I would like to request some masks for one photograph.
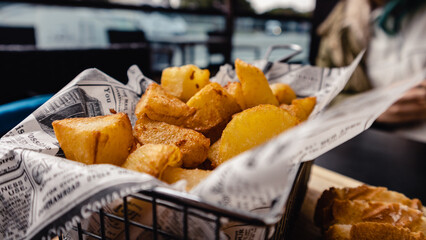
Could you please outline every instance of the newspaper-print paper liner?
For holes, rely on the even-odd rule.
[[[292,183],[296,175],[297,166],[302,162],[312,160],[324,153],[354,137],[370,127],[380,114],[384,111],[406,91],[422,81],[426,76],[426,70],[424,72],[403,81],[398,82],[384,88],[376,89],[347,99],[338,105],[325,111],[313,119],[278,136],[270,142],[237,156],[233,161],[226,162],[214,170],[217,174],[208,176],[204,181],[194,188],[192,192],[209,202],[216,203],[226,206],[242,208],[251,211],[263,208],[269,209],[264,214],[260,213],[265,218],[265,222],[274,223],[281,217],[283,205],[287,199],[290,190],[288,186]],[[271,179],[278,179],[272,182]]]
[[[180,185],[170,186],[148,175],[134,172],[111,165],[85,165],[65,159],[53,132],[51,124],[54,120],[72,117],[83,117],[109,114],[110,109],[128,114],[133,125],[135,121],[134,107],[146,88],[152,81],[144,76],[136,66],[132,66],[128,72],[129,82],[125,85],[115,80],[96,69],[85,70],[43,105],[0,139],[0,228],[0,236],[4,239],[48,239],[52,236],[66,233],[80,221],[90,225],[95,217],[91,213],[103,207],[119,208],[118,199],[131,193],[157,186],[176,187]],[[210,176],[190,192],[210,203],[256,213],[270,223],[276,222],[283,213],[284,206],[301,161],[310,160],[358,134],[370,126],[376,117],[382,112],[406,90],[413,86],[426,76],[425,71],[419,76],[384,89],[379,89],[350,100],[333,109],[324,109],[328,104],[343,88],[362,56],[362,53],[349,67],[332,69],[278,63],[274,63],[266,75],[273,81],[290,83],[299,96],[315,95],[319,100],[310,120],[282,134],[261,146],[238,156],[217,168]],[[212,237],[212,226],[200,224],[195,220],[189,219],[189,235],[204,238]],[[179,223],[171,212],[159,209],[159,220],[162,227],[171,229]],[[212,80],[224,83],[235,78],[232,69],[224,65],[222,70]],[[237,228],[232,225],[227,225],[222,237],[238,236],[234,234]],[[255,232],[251,236],[261,236],[260,232]],[[145,207],[145,212],[150,212],[149,208]],[[266,64],[260,61],[254,64]],[[135,211],[139,205],[135,203]],[[139,214],[142,219],[146,215]]]

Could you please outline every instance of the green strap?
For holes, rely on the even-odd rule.
[[[396,35],[399,31],[401,27],[401,23],[404,17],[408,14],[413,12],[426,3],[426,0],[391,0],[384,6],[382,14],[378,17],[377,22],[379,26],[383,31],[389,35]]]

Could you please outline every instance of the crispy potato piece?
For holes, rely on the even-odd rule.
[[[277,99],[280,105],[281,104],[291,104],[292,100],[295,99],[296,99],[296,95],[294,91],[291,87],[290,85],[282,83],[273,83],[275,84],[271,84],[270,87],[274,95]]]
[[[194,65],[186,65],[179,67],[172,67],[166,68],[162,71],[161,82],[161,86],[168,92],[173,95],[177,97],[181,100],[185,102],[189,100],[192,96],[206,85],[210,83],[210,74],[209,70],[205,69],[203,70]]]
[[[194,95],[187,103],[188,106],[196,109],[196,113],[185,123],[184,127],[196,130],[204,133],[225,121],[229,121],[232,115],[237,112],[241,111],[240,107],[232,96],[229,95],[226,91],[220,84],[214,82],[207,85]]]
[[[246,109],[246,105],[244,101],[244,97],[241,84],[240,82],[229,82],[225,87],[225,88],[230,95],[234,98],[239,105],[242,110]]]
[[[313,110],[316,104],[316,97],[307,97],[305,98],[295,99],[292,101],[292,105],[296,106],[299,110],[295,112],[301,121],[304,121],[309,117]]]
[[[186,169],[175,167],[168,167],[164,172],[161,178],[159,179],[167,183],[172,184],[180,180],[185,180],[187,181],[186,190],[188,191],[190,190],[205,178],[211,173],[211,170],[193,169]]]
[[[52,124],[55,134],[62,149],[67,159],[73,160],[87,164],[96,164],[107,163],[119,166],[123,163],[129,154],[134,143],[134,138],[132,134],[132,127],[128,116],[124,113],[117,113],[117,114],[102,116],[82,118],[71,118],[60,120],[55,120]]]
[[[221,139],[219,139],[219,140],[212,144],[209,149],[208,151],[208,155],[207,157],[209,161],[210,159],[211,164],[214,168],[218,166],[223,162],[220,158],[220,156],[219,152]]]
[[[298,119],[282,109],[273,105],[265,104],[244,110],[240,113],[234,115],[223,132],[220,142],[219,151],[219,164],[241,153],[265,142],[284,131],[298,124],[299,120]]]
[[[273,94],[268,82],[265,76],[262,71],[258,68],[243,61],[239,59],[235,59],[235,67],[236,73],[240,82],[241,82],[243,95],[244,95],[244,101],[246,105],[246,108],[254,107],[260,104],[271,104],[277,106],[279,105],[278,101]]]
[[[279,107],[284,110],[286,111],[293,116],[297,117],[300,120],[297,116],[297,109],[295,108],[298,108],[293,105],[283,104],[282,103]]]
[[[155,177],[159,178],[163,172],[168,166],[175,167],[180,167],[182,164],[182,154],[177,146],[173,145],[159,144],[147,144],[141,146],[128,156],[122,167],[128,169],[140,172],[149,174]]]
[[[210,140],[195,130],[188,129],[162,122],[151,120],[145,114],[142,117],[138,119],[134,127],[133,132],[134,135],[141,144],[173,144],[180,148],[182,155],[183,166],[188,168],[197,166],[203,162],[206,159],[208,150],[210,144]]]
[[[308,119],[314,108],[316,103],[316,97],[305,97],[307,98],[295,99],[293,100],[291,105],[283,104],[280,105],[280,108],[284,109],[294,116],[295,116],[302,122]]]
[[[181,125],[191,116],[195,114],[196,109],[189,106],[176,97],[168,93],[159,85],[155,83],[151,83],[137,104],[135,110],[135,114],[138,118],[142,115],[146,113],[149,118],[157,121],[161,121],[169,123],[175,125]]]

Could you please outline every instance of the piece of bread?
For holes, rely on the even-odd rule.
[[[334,200],[334,201],[330,209],[329,215],[323,223],[322,228],[325,230],[334,224],[353,224],[363,222],[367,222],[388,223],[396,226],[408,228],[413,231],[420,231],[426,234],[426,220],[421,211],[413,208],[411,208],[399,203],[390,203],[361,200]]]
[[[352,225],[346,224],[336,224],[332,226],[325,232],[324,239],[327,240],[374,240],[378,239],[383,240],[424,240],[426,239],[424,234],[420,232],[411,232],[409,228],[399,227],[386,223],[373,223],[369,222],[367,223],[357,223]]]
[[[315,210],[314,219],[316,225],[320,227],[323,232],[326,240],[353,240],[358,239],[373,240],[414,239],[412,240],[425,239],[426,233],[426,216],[424,212],[424,208],[419,199],[411,199],[400,193],[394,191],[390,191],[383,187],[374,187],[364,185],[354,188],[331,188],[323,192],[319,199]]]
[[[330,216],[330,209],[335,199],[336,200],[364,200],[380,202],[395,203],[399,203],[408,207],[413,208],[418,210],[422,210],[422,202],[418,199],[411,199],[400,193],[393,191],[391,191],[384,187],[376,187],[364,185],[354,188],[335,188],[333,187],[329,189],[324,191],[318,201],[315,210],[314,221],[317,226],[322,226],[324,222],[331,221],[328,219]]]

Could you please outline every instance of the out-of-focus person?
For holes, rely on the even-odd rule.
[[[380,87],[424,73],[426,69],[426,0],[340,0],[317,30],[321,38],[316,65],[323,67],[340,67],[349,65],[363,49],[367,49],[363,59],[346,86],[339,98],[352,94],[362,92],[376,87]],[[407,136],[426,143],[426,75],[425,80],[419,85],[408,91],[376,120],[376,125],[389,127]]]

